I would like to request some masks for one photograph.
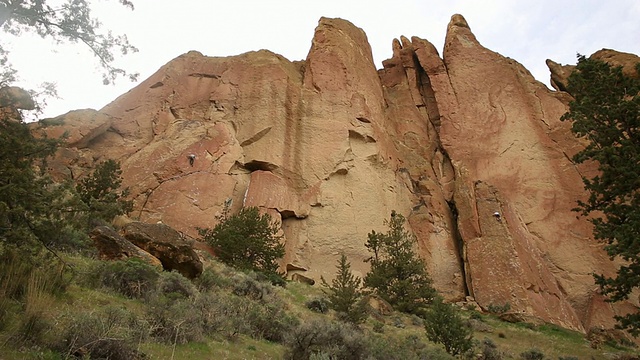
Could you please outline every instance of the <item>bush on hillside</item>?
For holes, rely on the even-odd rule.
[[[503,356],[501,352],[498,349],[496,344],[490,338],[485,338],[480,342],[479,347],[482,352],[478,360],[502,360]]]
[[[355,328],[351,325],[339,322],[333,322],[326,320],[314,320],[300,325],[289,335],[286,342],[287,348],[285,355],[285,359],[298,360],[307,360],[314,356],[327,356],[331,359],[350,359],[354,360],[365,359],[369,357],[368,343],[363,333]]]
[[[425,359],[434,360],[450,360],[454,358],[439,347],[428,347],[426,343],[415,335],[410,335],[405,338],[397,340],[390,337],[385,337],[378,335],[371,335],[367,337],[371,356],[367,360],[421,360]]]
[[[544,353],[543,353],[539,350],[535,348],[532,348],[520,354],[520,358],[523,360],[543,360],[545,357]]]
[[[284,282],[283,278],[278,272],[278,265],[277,260],[284,256],[284,245],[280,242],[281,238],[279,234],[279,224],[272,220],[268,214],[261,214],[256,207],[242,208],[239,213],[228,217],[223,217],[219,223],[212,229],[198,229],[201,238],[212,247],[221,262],[242,270],[250,270],[266,274],[274,284],[280,284]]]
[[[184,297],[191,297],[195,296],[198,292],[197,288],[192,282],[177,271],[170,272],[161,272],[158,281],[157,289],[160,293],[165,294],[173,294]]]
[[[102,261],[97,263],[89,270],[88,279],[89,284],[95,287],[103,287],[114,291],[130,298],[149,298],[155,290],[160,276],[160,270],[138,259],[129,259],[120,261]]]
[[[204,292],[211,290],[227,287],[231,285],[231,280],[222,274],[221,274],[210,268],[205,268],[202,273],[198,277],[193,280],[194,285],[198,288],[199,291]]]
[[[145,355],[136,350],[138,343],[146,339],[149,330],[146,324],[139,321],[133,314],[122,308],[108,307],[102,311],[81,314],[75,317],[65,332],[63,344],[60,349],[62,354],[68,357],[99,359],[126,360],[144,359]]]
[[[322,276],[323,291],[327,297],[331,308],[337,312],[340,319],[355,324],[360,324],[367,318],[367,304],[364,291],[361,288],[361,279],[353,275],[350,264],[347,260],[346,255],[342,254],[337,265],[337,274],[329,285]]]
[[[413,250],[417,240],[415,236],[404,230],[405,217],[393,211],[389,220],[385,222],[389,228],[388,233],[377,233],[373,231],[368,234],[368,240],[365,245],[373,255],[367,260],[371,265],[371,269],[364,279],[365,286],[375,290],[379,296],[392,305],[396,310],[420,315],[424,309],[437,295],[423,262]]]
[[[206,335],[206,329],[204,326],[204,319],[201,312],[194,299],[181,297],[167,296],[157,296],[150,300],[147,310],[147,315],[151,325],[151,335],[159,341],[170,344],[185,344],[189,342],[202,341]]]
[[[425,327],[429,340],[443,345],[447,353],[456,356],[464,354],[471,349],[473,345],[472,338],[472,330],[468,324],[460,317],[459,310],[453,305],[445,303],[439,296],[435,300],[425,315]]]
[[[315,298],[306,302],[305,305],[309,310],[313,311],[318,313],[325,314],[329,311],[330,304],[327,299],[323,298]]]

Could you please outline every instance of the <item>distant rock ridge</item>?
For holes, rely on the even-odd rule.
[[[344,252],[358,276],[367,273],[365,241],[370,230],[385,231],[384,221],[393,210],[405,215],[437,289],[449,300],[463,300],[471,296],[482,307],[508,304],[514,312],[583,332],[593,327],[613,327],[613,315],[636,309],[638,298],[616,305],[604,302],[592,278],[593,271],[613,275],[615,267],[592,236],[590,224],[571,211],[577,199],[585,197],[580,175],[593,173],[594,169],[573,164],[569,158],[584,146],[559,119],[567,110],[569,94],[547,90],[520,64],[481,46],[462,15],[454,15],[449,23],[442,57],[429,41],[416,37],[395,39],[392,44],[393,56],[377,71],[365,33],[347,20],[320,18],[307,59],[293,62],[266,50],[222,58],[208,57],[193,51],[175,58],[146,80],[96,113],[73,112],[49,121],[45,130],[56,134],[65,129],[73,129],[69,146],[61,150],[51,170],[57,175],[76,178],[87,172],[95,162],[109,158],[121,161],[125,186],[129,186],[136,206],[131,216],[149,224],[160,221],[191,237],[197,237],[196,227],[213,227],[226,203],[234,213],[244,206],[257,206],[281,223],[287,251],[281,267],[310,279],[332,278],[337,257]],[[554,84],[561,91],[569,71],[556,65]],[[619,58],[612,52],[605,60]]]

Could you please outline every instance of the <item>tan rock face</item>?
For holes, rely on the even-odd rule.
[[[620,52],[614,50],[608,49],[602,49],[589,56],[591,58],[603,61],[613,66],[618,66],[622,67],[622,70],[625,75],[636,78],[639,76],[636,66],[640,61],[640,57],[635,54]]]
[[[66,114],[39,123],[38,129],[46,133],[49,138],[57,138],[66,136],[65,140],[69,147],[80,149],[86,148],[94,139],[102,135],[111,128],[112,122],[112,118],[105,114],[91,109],[79,110],[71,111]]]
[[[603,303],[597,295],[591,272],[611,273],[614,268],[592,236],[590,225],[570,210],[583,195],[580,174],[590,174],[594,169],[577,167],[568,160],[582,146],[559,119],[567,109],[567,94],[549,91],[519,64],[481,46],[461,15],[452,17],[442,58],[430,42],[416,37],[393,40],[393,56],[376,71],[365,33],[345,20],[321,18],[306,61],[292,62],[265,50],[224,58],[212,58],[193,51],[174,59],[145,81],[84,121],[72,119],[76,114],[63,115],[60,127],[78,129],[73,141],[58,156],[57,171],[74,177],[105,157],[122,161],[125,181],[135,201],[134,218],[151,223],[160,221],[193,238],[197,235],[196,227],[213,227],[226,205],[234,212],[244,206],[258,206],[281,224],[286,250],[281,268],[309,279],[333,278],[339,253],[346,254],[356,274],[363,276],[368,270],[365,242],[370,230],[385,231],[384,223],[393,209],[407,217],[409,227],[418,238],[417,251],[424,260],[437,288],[448,300],[475,300],[482,308],[509,303],[514,312],[582,331],[596,325],[611,325],[612,314],[623,309]]]
[[[640,62],[640,57],[634,54],[620,52],[608,49],[601,49],[590,56],[590,58],[603,61],[615,67],[620,66],[624,74],[631,77],[636,77],[640,76],[636,69],[636,64]],[[551,74],[551,84],[556,90],[567,91],[568,78],[571,73],[576,67],[572,65],[561,65],[549,59],[546,62]]]

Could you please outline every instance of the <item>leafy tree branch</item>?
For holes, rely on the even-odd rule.
[[[105,33],[100,33],[101,23],[92,15],[89,3],[85,0],[66,0],[62,5],[54,7],[44,0],[0,0],[0,27],[4,32],[18,36],[24,32],[34,32],[43,38],[50,38],[59,43],[63,41],[84,43],[98,59],[103,70],[103,83],[110,84],[122,75],[128,77],[133,81],[137,79],[138,74],[130,74],[125,70],[113,65],[115,58],[114,53],[118,52],[124,55],[138,50],[128,42],[126,35],[115,36],[109,30]],[[0,85],[7,85],[11,79],[15,79],[15,70],[0,78]],[[6,51],[0,51],[0,64],[7,62]],[[133,4],[126,0],[118,0],[121,4],[133,10]]]

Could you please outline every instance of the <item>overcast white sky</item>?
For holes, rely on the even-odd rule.
[[[482,45],[516,60],[530,70],[537,79],[548,85],[549,74],[544,61],[549,58],[562,63],[576,63],[576,52],[588,55],[604,47],[640,55],[640,0],[486,0],[397,0],[391,1],[365,0],[181,0],[134,0],[135,10],[131,11],[114,0],[94,0],[94,15],[99,18],[105,28],[120,34],[127,34],[131,43],[139,48],[139,52],[119,59],[118,65],[132,72],[139,72],[141,82],[170,60],[190,50],[196,50],[208,56],[230,56],[253,50],[267,49],[280,54],[291,60],[304,59],[308,53],[315,28],[320,16],[345,18],[365,31],[371,44],[376,66],[380,69],[382,60],[390,58],[392,40],[402,35],[425,38],[433,43],[441,53],[447,25],[452,14],[461,13]],[[0,41],[11,51],[10,59],[19,72],[22,87],[31,88],[44,81],[56,82],[60,99],[50,99],[42,117],[53,117],[73,109],[88,108],[99,109],[137,84],[121,78],[114,86],[103,86],[99,64],[82,45],[52,45],[51,41],[24,34],[16,39],[0,32]]]

